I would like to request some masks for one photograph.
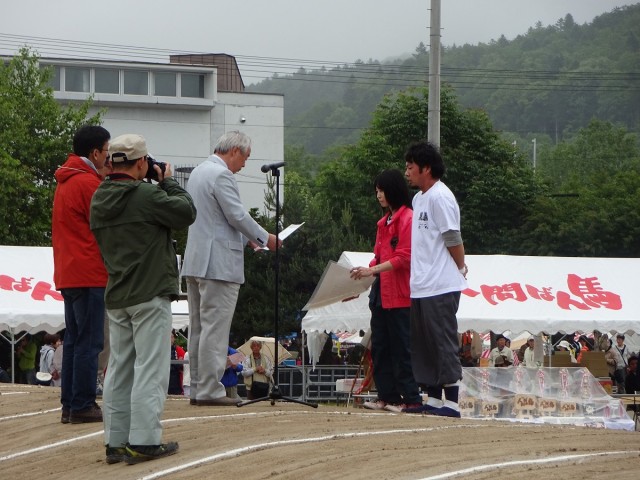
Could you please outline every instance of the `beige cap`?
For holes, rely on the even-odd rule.
[[[110,143],[109,151],[111,156],[111,161],[116,163],[133,160],[136,160],[147,155],[148,153],[145,139],[141,135],[135,134],[124,134],[113,139]]]

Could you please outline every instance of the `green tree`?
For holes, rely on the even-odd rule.
[[[540,189],[531,170],[519,153],[495,132],[486,114],[476,110],[461,110],[451,89],[443,88],[441,99],[441,148],[447,169],[444,180],[457,197],[461,207],[463,235],[469,253],[509,253],[514,249],[511,239],[526,219],[533,200]],[[428,93],[427,88],[417,88],[386,96],[373,115],[371,127],[364,132],[359,143],[343,150],[341,155],[325,165],[318,177],[318,202],[324,202],[325,206],[348,205],[352,213],[355,233],[364,238],[373,239],[376,221],[380,214],[373,192],[373,180],[380,171],[389,168],[404,169],[404,152],[410,142],[423,139],[427,130]]]
[[[544,156],[543,168],[537,173],[546,177],[553,193],[538,197],[522,230],[522,236],[518,242],[522,247],[522,253],[533,255],[620,257],[640,257],[640,210],[640,150],[637,137],[622,128],[606,122],[592,121],[590,125],[577,133],[574,139],[550,149]]]
[[[73,133],[84,123],[98,124],[100,120],[100,114],[87,118],[90,101],[64,108],[56,101],[48,84],[53,71],[39,68],[37,55],[24,47],[8,64],[0,63],[0,174],[2,190],[0,203],[5,207],[0,214],[0,242],[4,244],[33,246],[50,244],[51,212],[53,193],[55,189],[54,172],[71,150]]]
[[[638,140],[636,135],[630,133],[626,128],[602,121],[593,119],[586,127],[582,129],[572,138],[556,147],[541,151],[539,166],[539,172],[548,177],[556,188],[560,188],[572,181],[583,183],[590,182],[594,179],[609,177],[619,171],[627,170],[637,163],[638,157]]]

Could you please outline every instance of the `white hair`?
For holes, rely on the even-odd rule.
[[[251,140],[249,136],[242,132],[238,131],[231,131],[224,134],[218,139],[214,148],[214,153],[227,153],[234,148],[239,148],[245,155],[251,146]]]

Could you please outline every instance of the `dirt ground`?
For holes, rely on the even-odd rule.
[[[430,479],[463,478],[467,479],[524,478],[544,477],[558,479],[638,479],[640,470],[640,433],[575,427],[522,424],[491,420],[448,419],[428,416],[371,412],[357,408],[321,405],[316,409],[284,401],[262,402],[242,407],[192,407],[186,398],[169,397],[163,418],[165,440],[179,441],[180,450],[175,456],[136,465],[106,464],[103,443],[102,424],[64,425],[60,423],[59,389],[55,388],[0,384],[0,479],[24,479],[63,478],[67,480],[108,479],[266,479]]]

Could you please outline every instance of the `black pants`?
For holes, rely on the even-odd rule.
[[[373,374],[379,399],[388,403],[399,404],[422,403],[418,388],[413,375],[410,353],[410,315],[409,308],[384,309],[378,306],[371,307],[372,315],[371,319]]]

